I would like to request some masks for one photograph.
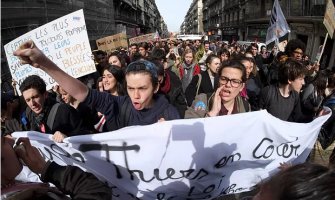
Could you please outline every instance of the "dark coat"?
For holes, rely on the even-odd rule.
[[[54,119],[53,127],[48,127],[47,122],[50,110],[53,105],[57,102],[50,98],[47,98],[47,99],[44,106],[45,113],[46,111],[45,115],[41,121],[45,126],[46,130],[46,133],[50,133],[53,134],[57,131],[59,131],[69,137],[69,136],[80,135],[89,133],[83,126],[81,118],[76,109],[66,104],[61,103],[58,109]],[[36,116],[33,112],[29,107],[27,107],[26,114],[28,120],[30,125],[29,130],[42,132],[41,131],[41,130],[39,126],[38,127],[39,122],[37,120]]]
[[[193,101],[195,98],[197,91],[197,85],[199,78],[199,76],[194,76],[192,80],[186,89],[185,93],[188,106],[191,106]],[[214,88],[212,85],[209,75],[207,71],[204,71],[200,73],[202,77],[199,89],[198,94],[203,93],[212,93],[214,92]]]
[[[173,72],[169,70],[167,70],[166,73],[169,73],[171,88],[166,97],[170,103],[171,104],[176,107],[179,113],[181,118],[184,118],[185,112],[187,108],[187,104],[185,95],[182,88],[182,84],[178,76]]]
[[[45,183],[50,183],[54,184],[57,188],[45,187],[45,189],[42,189],[43,187],[37,185],[37,183],[25,183],[27,189],[22,189],[22,188],[18,191],[10,194],[11,199],[23,199],[46,200],[54,200],[65,199],[63,200],[72,199],[89,200],[93,199],[98,200],[108,200],[112,199],[112,190],[106,184],[99,180],[92,174],[88,172],[85,172],[78,167],[74,166],[61,166],[54,162],[49,161],[41,175],[41,180]],[[69,198],[64,195],[68,195],[72,198]]]

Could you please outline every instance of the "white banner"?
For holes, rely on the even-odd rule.
[[[247,191],[253,186],[277,171],[280,162],[286,162],[298,163],[304,162],[315,142],[321,126],[330,116],[330,114],[317,118],[313,122],[304,124],[300,123],[292,123],[279,120],[263,110],[255,112],[210,118],[177,120],[158,123],[152,125],[130,127],[112,132],[66,138],[64,143],[55,144],[50,140],[51,135],[34,132],[14,132],[15,137],[28,136],[45,157],[56,161],[57,163],[75,165],[93,173],[102,180],[107,181],[113,191],[114,199],[133,199],[137,197],[143,199],[211,199],[222,195]]]
[[[18,49],[22,43],[29,40],[33,40],[37,47],[64,71],[76,78],[89,74],[96,71],[95,64],[91,57],[91,50],[87,33],[83,11],[84,10],[79,10],[57,19],[33,30],[19,37],[5,45],[4,47],[8,63],[12,76],[17,82],[17,89],[20,94],[19,87],[22,82],[27,76],[35,74],[43,78],[47,85],[47,89],[51,89],[55,82],[52,78],[43,71],[39,69],[35,68],[30,65],[21,65],[18,57],[14,56],[13,52]]]

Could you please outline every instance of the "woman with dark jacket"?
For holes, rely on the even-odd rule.
[[[185,92],[187,103],[190,107],[195,97],[195,96],[201,93],[213,93],[214,91],[214,87],[215,83],[217,80],[215,78],[217,71],[219,68],[221,64],[221,62],[220,58],[213,54],[210,54],[205,61],[207,69],[208,70],[201,72],[201,74],[193,77]],[[200,75],[201,75],[201,81],[199,82]]]

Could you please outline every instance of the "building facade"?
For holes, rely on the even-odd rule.
[[[135,37],[135,36],[158,31],[159,33],[163,33],[162,24],[162,18],[159,12],[154,0],[112,0],[115,8],[115,23],[117,32],[125,32],[130,37]]]
[[[203,0],[203,22],[204,32],[210,40],[218,39],[231,42],[239,40],[248,41],[254,41],[265,42],[268,27],[274,0]],[[282,10],[291,29],[291,33],[286,36],[286,39],[293,39],[297,38],[303,41],[306,45],[306,52],[312,59],[315,58],[320,48],[324,41],[327,32],[323,24],[323,19],[327,0],[303,0],[299,1],[285,0],[279,0]],[[329,38],[326,44],[323,57],[321,61],[321,65],[330,67],[334,65],[335,53],[335,42]],[[195,17],[189,9],[188,16],[183,23],[187,25],[189,20]]]
[[[1,81],[7,80],[11,78],[9,70],[6,61],[3,46],[18,37],[38,27],[65,15],[80,9],[84,10],[86,25],[89,38],[92,50],[97,48],[95,40],[122,32],[126,33],[129,38],[139,35],[158,31],[159,33],[166,32],[167,27],[162,19],[154,0],[28,0],[2,0],[1,5],[1,66]]]
[[[203,20],[203,1],[201,0],[193,0],[189,9],[185,17],[184,21],[181,26],[181,31],[179,31],[183,34],[198,34],[202,35],[204,33]]]

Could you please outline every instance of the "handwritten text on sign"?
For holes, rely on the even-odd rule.
[[[102,51],[110,52],[117,49],[117,48],[122,47],[127,49],[128,48],[127,35],[124,33],[120,33],[118,34],[106,37],[96,40],[96,43],[99,50],[104,50]]]
[[[327,7],[326,5],[326,10],[323,22],[331,38],[335,37],[334,36],[335,24],[335,8],[333,3],[332,0],[328,0]]]
[[[148,42],[155,41],[156,39],[155,40],[156,33],[151,33],[149,34],[143,35],[136,37],[130,38],[129,40],[129,44],[133,44],[135,43],[139,44],[137,43]]]
[[[42,50],[44,54],[63,70],[72,76],[76,78],[89,74],[96,71],[95,65],[91,57],[91,50],[88,38],[83,11],[82,9],[57,19],[31,31],[25,34],[5,45],[5,50],[9,67],[13,78],[18,82],[18,87],[27,76],[35,74],[43,78],[47,85],[47,89],[50,89],[54,82],[54,80],[41,70],[35,68],[27,64],[25,65],[21,65],[19,59],[13,55],[13,51],[17,50],[22,43],[29,40],[33,40],[37,47]]]
[[[304,162],[315,142],[321,126],[330,115],[319,117],[312,122],[307,124],[289,123],[278,119],[272,116],[265,111],[254,112],[234,115],[201,119],[167,121],[147,126],[140,126],[130,127],[109,133],[78,136],[67,138],[63,144],[56,144],[51,141],[51,135],[28,132],[16,132],[13,136],[29,136],[33,143],[46,158],[54,160],[60,164],[74,164],[93,173],[102,180],[108,182],[117,199],[161,199],[211,199],[223,195],[245,191],[270,175],[276,170],[281,162],[290,162],[297,163]]]

